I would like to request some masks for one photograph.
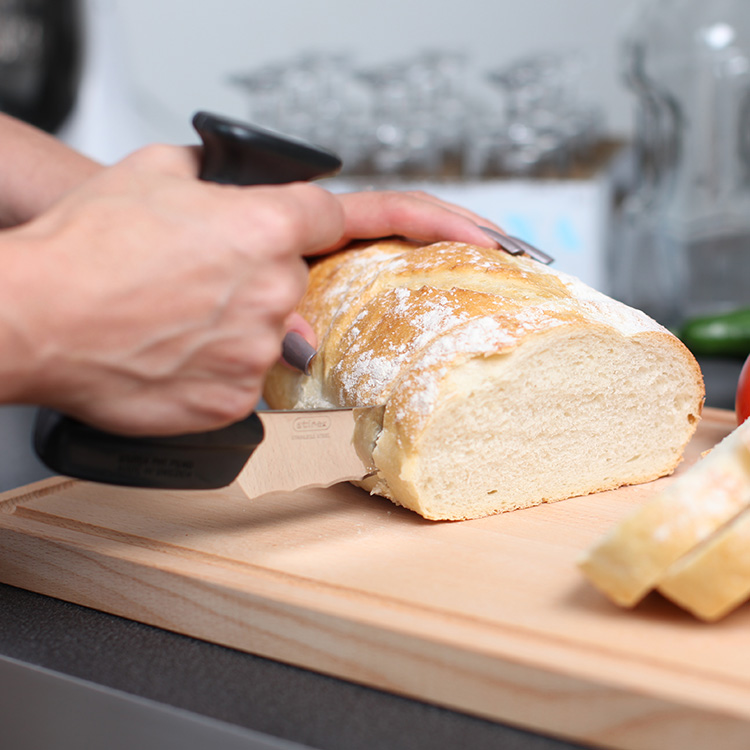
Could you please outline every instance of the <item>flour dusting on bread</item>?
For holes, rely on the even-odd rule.
[[[501,251],[450,242],[423,245],[395,240],[353,246],[312,265],[308,290],[298,309],[315,328],[320,344],[310,378],[276,367],[266,385],[266,401],[275,409],[385,404],[382,429],[372,456],[380,471],[365,487],[434,520],[471,518],[657,478],[673,470],[696,427],[703,399],[703,383],[695,360],[678,340],[647,316],[595,291],[574,278],[524,258],[512,257]]]

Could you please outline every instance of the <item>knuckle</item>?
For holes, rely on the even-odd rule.
[[[257,237],[263,242],[264,255],[270,259],[290,255],[298,232],[295,226],[295,215],[286,204],[280,201],[271,200],[263,206],[262,214],[254,213],[252,224],[241,228],[242,234],[246,237]]]
[[[275,241],[277,248],[280,252],[298,254],[300,249],[308,244],[310,235],[314,233],[315,225],[325,224],[338,219],[340,209],[333,196],[321,187],[307,183],[295,183],[285,186],[278,192],[271,208],[265,215],[264,229]]]
[[[163,171],[174,173],[191,174],[195,172],[194,162],[188,149],[161,143],[152,143],[138,149],[124,159],[123,162],[137,169]]]
[[[225,358],[222,364],[222,376],[237,389],[245,388],[250,384],[259,384],[263,382],[267,373],[279,360],[281,356],[281,343],[279,334],[273,334],[269,331],[266,335],[256,334],[249,339],[245,339],[243,349]]]
[[[295,196],[298,201],[313,204],[322,207],[333,200],[331,194],[326,190],[320,186],[309,182],[296,182],[286,186],[291,194]]]
[[[215,350],[212,358],[214,362],[213,366],[220,378],[236,384],[262,379],[266,371],[277,361],[281,354],[281,343],[278,336],[270,325],[267,330],[256,329],[249,335],[238,336],[230,346],[224,345]]]
[[[289,313],[296,307],[303,295],[306,287],[306,281],[303,274],[293,273],[288,273],[284,274],[277,274],[274,282],[271,287],[271,295],[274,302],[276,310],[281,314],[285,316]]]
[[[169,154],[171,147],[161,143],[152,143],[139,148],[124,160],[137,165],[142,165],[160,163],[171,158]]]
[[[260,315],[268,315],[274,319],[285,318],[299,303],[305,291],[307,275],[306,266],[300,257],[294,257],[269,263],[262,269],[262,276],[256,273],[251,281],[245,289],[244,306]]]
[[[418,189],[407,191],[403,194],[409,197],[420,200],[429,200],[433,199],[433,195],[424,190]]]
[[[205,389],[194,403],[194,407],[201,412],[205,420],[216,426],[229,424],[243,418],[253,410],[259,401],[260,396],[259,387],[245,388],[230,387],[222,385]]]
[[[262,375],[276,363],[281,355],[281,343],[277,336],[273,335],[259,337],[259,341],[253,343],[253,353],[260,375]]]

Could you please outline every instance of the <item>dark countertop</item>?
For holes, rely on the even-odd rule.
[[[519,750],[572,750],[574,745],[350,683],[0,584],[0,744],[9,750],[32,748],[140,748],[181,748],[284,750],[307,747],[329,750],[388,750],[461,748]],[[49,476],[30,451],[29,440],[33,410],[25,407],[0,407],[0,490],[6,490]],[[731,408],[741,363],[733,359],[702,362],[709,406]]]
[[[112,712],[91,727],[80,724],[67,730],[79,733],[70,747],[89,747],[90,732],[101,731],[101,720],[109,725],[113,734],[131,733],[130,741],[124,747],[164,748],[139,735],[140,727],[121,726],[120,715],[131,715],[126,696],[136,696],[158,705],[180,709],[163,714],[161,723],[171,725],[176,735],[189,715],[191,732],[181,750],[201,747],[192,735],[197,720],[213,729],[210,748],[257,747],[258,735],[273,748],[277,739],[328,750],[442,748],[561,750],[575,746],[324,676],[0,584],[0,656],[11,657],[24,665],[34,665],[89,682],[85,689],[76,684],[81,704],[100,693],[114,695]],[[13,706],[12,696],[2,696],[12,687],[4,683],[0,661],[0,725],[3,734],[22,717],[22,732],[34,726],[34,718],[57,725],[68,718],[52,705],[52,710],[40,711],[33,703]],[[70,699],[71,681],[61,683],[57,691]],[[251,730],[244,744],[236,745],[237,731]]]

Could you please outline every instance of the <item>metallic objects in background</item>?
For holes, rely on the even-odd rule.
[[[67,117],[76,101],[81,69],[82,28],[80,0],[0,0],[0,110],[50,132],[55,132]]]
[[[748,305],[750,270],[750,14],[746,0],[652,0],[640,4],[624,40],[624,76],[638,103],[634,152],[634,180],[618,208],[613,224],[611,267],[613,296],[642,309],[667,326],[678,326],[687,318],[724,312]]]
[[[591,161],[602,137],[599,110],[581,98],[583,62],[578,55],[540,55],[482,75],[468,75],[468,56],[458,50],[424,49],[404,59],[392,60],[373,67],[362,67],[349,55],[319,52],[293,57],[229,77],[231,82],[246,94],[250,120],[334,149],[344,158],[346,175],[422,178],[474,179],[511,175],[563,177]]]
[[[486,122],[482,123],[481,118],[474,119],[472,137],[468,140],[466,172],[469,176],[478,177],[497,172],[516,175],[533,176],[543,169],[552,169],[561,175],[569,174],[574,162],[592,148],[601,136],[602,125],[600,109],[582,98],[584,61],[581,55],[573,53],[548,53],[521,59],[506,67],[489,71],[487,78],[492,87],[496,106],[483,114]]]

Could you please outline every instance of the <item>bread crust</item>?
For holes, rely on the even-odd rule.
[[[651,499],[610,530],[597,544],[585,552],[579,563],[584,574],[616,604],[632,608],[654,588],[700,618],[709,621],[720,619],[750,596],[750,435],[750,420],[731,433],[699,461]]]
[[[435,506],[415,484],[407,492],[403,480],[417,461],[437,414],[450,402],[457,374],[484,361],[500,372],[506,359],[528,346],[545,348],[548,357],[561,342],[588,336],[611,337],[615,348],[619,341],[640,341],[644,349],[668,352],[688,385],[686,410],[693,420],[683,426],[678,448],[657,469],[627,481],[645,481],[673,470],[697,424],[703,397],[702,377],[696,361],[679,341],[650,318],[587,287],[578,280],[525,258],[512,257],[501,251],[450,242],[427,245],[391,240],[353,246],[312,264],[307,292],[298,309],[314,328],[321,344],[309,378],[277,366],[267,380],[264,397],[272,408],[302,408],[385,405],[382,433],[373,455],[382,472],[366,486],[431,518],[475,517],[510,507],[471,507],[466,514]],[[576,491],[576,495],[626,483],[620,478],[613,483],[606,479]],[[558,497],[518,497],[514,508],[562,498]]]

